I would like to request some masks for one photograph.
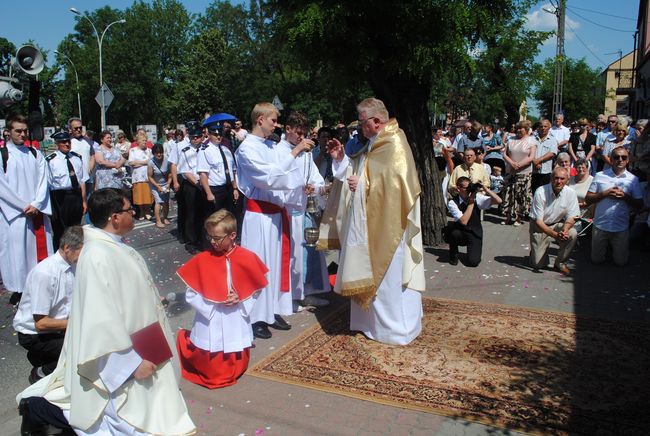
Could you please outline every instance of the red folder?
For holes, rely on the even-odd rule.
[[[133,348],[143,360],[148,360],[158,366],[165,361],[172,358],[172,352],[166,339],[159,321],[154,323],[136,332],[131,335],[132,344]]]

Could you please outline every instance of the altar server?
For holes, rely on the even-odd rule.
[[[52,212],[48,184],[48,171],[46,161],[40,151],[25,145],[25,141],[28,135],[27,118],[18,114],[7,121],[9,136],[6,146],[0,149],[0,234],[0,271],[5,289],[14,293],[9,301],[13,304],[17,304],[24,289],[27,275],[38,263],[53,253],[52,232],[49,216]]]
[[[187,284],[186,300],[196,311],[192,330],[180,330],[177,337],[177,345],[182,367],[183,377],[192,382],[213,389],[232,385],[247,370],[253,338],[249,317],[257,292],[268,284],[265,274],[269,271],[254,253],[236,245],[237,223],[234,215],[225,209],[220,209],[205,220],[205,231],[212,248],[195,256],[178,270],[178,275]]]

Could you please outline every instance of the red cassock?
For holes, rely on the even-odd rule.
[[[221,255],[208,251],[199,254],[191,259],[177,271],[180,278],[193,290],[198,293],[206,300],[218,305],[226,301],[228,292],[226,259],[230,260],[230,267],[232,286],[239,296],[240,301],[246,300],[268,284],[265,274],[269,270],[254,253],[236,245],[229,253]],[[194,345],[190,339],[190,331],[181,328],[177,337],[177,347],[181,364],[183,377],[193,383],[212,389],[233,385],[248,367],[250,352],[249,347],[237,352],[209,352]]]

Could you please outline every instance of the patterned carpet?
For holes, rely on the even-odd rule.
[[[386,404],[451,416],[499,427],[539,434],[650,434],[650,325],[587,319],[561,313],[438,299],[424,299],[423,333],[406,347],[378,344],[348,330],[349,309],[343,308],[248,370],[250,375]]]

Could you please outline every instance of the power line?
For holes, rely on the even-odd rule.
[[[576,18],[582,19],[588,22],[598,26],[602,28],[607,29],[613,31],[625,33],[635,33],[635,31],[618,29],[606,26],[588,19],[582,16],[580,16],[576,14]],[[569,9],[571,8],[566,8]]]
[[[574,34],[581,44],[605,67],[609,65],[600,59],[588,46],[582,39],[571,25],[570,23],[566,22],[566,24]]]
[[[574,6],[570,7],[567,7],[567,9],[576,9],[596,14],[603,16],[607,16],[609,17],[622,19],[632,21],[637,21],[637,19],[633,18],[620,16],[611,14],[607,12],[602,12],[589,9]]]

